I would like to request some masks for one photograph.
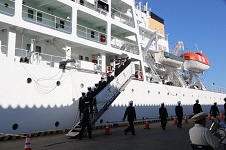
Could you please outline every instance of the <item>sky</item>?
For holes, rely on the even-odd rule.
[[[210,69],[200,76],[205,86],[210,90],[213,82],[215,86],[222,87],[226,89],[226,29],[226,0],[148,0],[149,7],[153,13],[164,19],[165,29],[165,34],[169,34],[169,39],[170,49],[172,50],[179,40],[184,43],[185,53],[187,48],[188,49],[193,52],[202,51],[208,58],[210,62]],[[198,48],[198,51],[195,45],[196,44]],[[143,0],[142,3],[147,2]]]

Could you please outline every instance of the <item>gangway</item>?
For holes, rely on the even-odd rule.
[[[95,96],[96,102],[96,108],[97,112],[95,116],[92,120],[91,123],[91,127],[93,127],[98,119],[99,119],[110,106],[119,95],[134,77],[135,69],[135,64],[131,63],[130,64],[130,65],[125,68],[117,77],[102,90]],[[74,137],[78,136],[79,133],[81,129],[81,125],[78,121],[66,135],[67,136]],[[83,133],[86,133],[86,129],[85,132]]]

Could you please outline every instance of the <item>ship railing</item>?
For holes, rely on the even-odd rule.
[[[222,87],[212,85],[211,87],[211,91],[214,92],[226,94],[226,89]]]
[[[3,14],[10,16],[14,16],[15,12],[15,7],[14,9],[15,5],[14,2],[9,1],[5,3],[0,3],[0,13]]]
[[[56,67],[56,66],[58,67],[59,66],[59,62],[63,61],[64,59],[65,61],[65,57],[57,56],[48,54],[40,53],[37,52],[31,53],[27,50],[18,48],[16,48],[15,52],[15,56],[20,57],[20,58],[23,57],[23,58],[26,57],[29,59],[30,59],[30,63],[40,65],[48,65],[52,67]]]
[[[123,40],[113,36],[111,38],[111,46],[117,49],[121,49],[120,50],[135,54],[139,55],[139,48],[136,44],[128,42],[128,41]]]
[[[77,36],[82,38],[96,42],[103,44],[107,44],[107,36],[106,34],[93,29],[89,28],[88,27],[77,24]]]
[[[117,21],[122,22],[122,23],[132,27],[134,27],[134,25],[133,18],[130,16],[126,14],[121,12],[114,8],[111,8],[111,15],[112,19],[116,20]]]
[[[59,17],[48,13],[34,8],[26,5],[23,5],[22,18],[26,21],[30,22],[47,27],[53,29],[70,34],[71,34],[72,30],[72,22],[70,20]]]
[[[87,1],[83,0],[77,0],[77,3],[90,9],[98,12],[104,15],[105,15],[109,12],[103,9],[97,8],[96,4],[97,5],[96,3],[91,3]]]

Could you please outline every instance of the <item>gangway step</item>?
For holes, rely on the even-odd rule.
[[[64,136],[74,137],[78,136],[79,133],[81,129],[81,123],[79,122]]]

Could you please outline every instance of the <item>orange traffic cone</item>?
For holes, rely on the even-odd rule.
[[[105,128],[105,132],[104,135],[110,135],[110,129],[108,123],[107,123]]]
[[[150,129],[148,120],[147,119],[145,125],[144,129]]]
[[[30,136],[31,135],[27,134],[26,139],[24,150],[32,150],[30,140]]]
[[[173,125],[177,125],[177,121],[176,117],[174,117],[174,121]]]
[[[211,117],[209,113],[208,116],[208,120],[211,120]]]
[[[220,118],[223,118],[223,114],[221,112],[220,114]]]
[[[187,117],[185,115],[184,122],[184,123],[188,123]]]

